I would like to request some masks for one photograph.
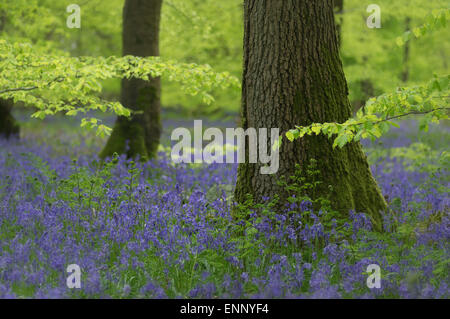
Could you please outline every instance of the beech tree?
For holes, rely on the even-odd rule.
[[[125,10],[123,57],[114,57],[116,38],[116,22],[114,9],[121,0],[111,0],[107,4],[98,0],[84,4],[83,27],[86,38],[80,38],[78,32],[74,29],[69,32],[66,27],[65,4],[49,0],[41,1],[19,0],[0,1],[0,131],[10,127],[17,131],[10,113],[12,104],[18,103],[34,110],[32,117],[41,119],[58,114],[69,116],[81,116],[81,127],[95,129],[100,136],[110,135],[112,130],[94,115],[99,111],[112,113],[119,116],[113,138],[111,138],[104,153],[109,149],[119,152],[125,149],[125,140],[129,138],[142,152],[142,157],[147,154],[147,145],[157,148],[157,142],[146,142],[143,136],[133,133],[144,131],[144,125],[154,128],[156,132],[145,131],[148,135],[159,139],[159,94],[159,77],[165,79],[169,82],[176,82],[180,91],[191,96],[198,95],[205,105],[215,101],[211,93],[221,89],[240,86],[239,80],[226,72],[216,73],[210,65],[200,65],[193,63],[183,63],[150,55],[158,55],[157,40],[161,1],[126,1]],[[125,107],[118,101],[105,99],[105,79],[126,79],[123,83],[122,99],[130,108]],[[100,6],[102,14],[112,19],[108,21],[94,10]],[[152,103],[144,101],[152,99],[154,93],[157,97]],[[148,29],[150,34],[155,35],[155,40],[147,35]],[[107,56],[97,55],[106,52]],[[147,16],[141,19],[141,14]],[[131,128],[129,131],[121,128]],[[82,56],[75,55],[83,52]]]
[[[251,127],[257,128],[279,128],[282,133],[298,125],[305,126],[315,122],[320,123],[331,122],[342,123],[349,119],[352,113],[348,97],[348,89],[340,58],[334,14],[334,0],[313,1],[301,0],[244,0],[244,65],[242,91],[242,121],[244,129]],[[317,168],[320,172],[318,178],[323,183],[318,186],[318,195],[330,194],[332,207],[344,215],[353,209],[359,212],[363,212],[370,216],[375,227],[381,230],[382,218],[381,211],[386,210],[386,203],[376,182],[372,175],[365,155],[359,142],[350,142],[342,148],[333,148],[333,142],[324,135],[307,135],[292,142],[282,142],[280,148],[280,169],[275,175],[260,175],[261,164],[244,163],[239,165],[235,196],[238,202],[244,202],[249,193],[257,203],[265,197],[279,196],[282,204],[288,195],[285,189],[276,182],[283,176],[288,177],[294,175],[297,163],[304,170],[313,158],[317,161]]]
[[[145,81],[137,78],[123,79],[121,87],[121,103],[131,110],[136,111],[130,117],[120,116],[117,119],[111,135],[100,156],[103,158],[114,153],[126,153],[129,158],[138,155],[144,158],[150,158],[155,156],[158,147],[161,132],[160,111],[160,77],[155,77]],[[159,31],[162,0],[126,0],[123,9],[123,56],[132,55],[141,57],[152,56],[159,56]]]
[[[0,136],[8,138],[13,135],[18,136],[20,128],[15,119],[11,113],[11,111],[13,104],[11,100],[0,99]],[[3,31],[6,18],[4,12],[0,12],[0,32]]]
[[[338,44],[340,46],[342,39],[342,30],[341,32],[343,20],[342,14],[343,15],[344,4],[344,0],[334,0],[334,6],[335,14],[337,15],[336,30],[337,30]]]
[[[18,124],[11,113],[11,111],[13,104],[11,100],[0,99],[0,136],[8,138],[12,136],[18,136],[20,128]]]

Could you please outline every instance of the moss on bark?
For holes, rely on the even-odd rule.
[[[160,78],[154,78],[147,81],[136,79],[122,79],[121,94],[121,103],[128,108],[135,111],[130,118],[118,117],[114,126],[113,131],[105,147],[100,154],[101,159],[110,156],[115,153],[125,154],[129,157],[134,157],[138,155],[145,160],[156,156],[161,132],[160,113]],[[123,55],[148,56],[159,56],[159,29],[162,0],[126,0],[123,11]]]
[[[308,125],[314,122],[343,122],[351,116],[351,108],[348,98],[348,89],[340,58],[337,35],[334,18],[332,0],[314,1],[303,1],[246,0],[244,4],[245,33],[244,40],[244,61],[242,111],[244,128],[279,128],[282,133],[298,125]],[[350,209],[367,213],[376,229],[382,230],[382,217],[380,211],[386,209],[386,203],[372,175],[365,155],[359,143],[350,143],[342,149],[333,149],[331,140],[324,135],[306,137],[292,143],[285,140],[280,149],[280,167],[275,175],[260,175],[261,164],[244,163],[239,165],[235,195],[236,201],[244,203],[249,193],[257,203],[265,197],[280,197],[279,209],[283,208],[288,193],[277,183],[282,176],[288,177],[295,175],[296,163],[305,169],[313,158],[316,162],[320,173],[317,179],[321,181],[317,196],[330,197],[334,209],[342,213],[343,218],[347,218]]]
[[[101,158],[111,157],[115,153],[122,154],[126,154],[128,158],[134,158],[138,156],[144,161],[149,158],[145,142],[145,136],[143,127],[137,123],[125,118],[119,118],[116,122],[111,135],[105,147],[102,151],[100,155]]]

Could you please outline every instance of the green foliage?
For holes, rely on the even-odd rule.
[[[420,26],[416,27],[411,30],[406,31],[401,37],[398,37],[396,41],[400,47],[413,38],[419,38],[432,32],[435,30],[438,30],[447,26],[447,21],[450,16],[450,9],[446,9],[431,13],[431,14],[426,17],[426,23]]]
[[[163,80],[178,97],[183,94],[191,97],[198,96],[197,100],[204,105],[210,105],[214,100],[213,96],[226,87],[240,87],[239,80],[227,72],[215,73],[208,64],[208,59],[193,60],[186,54],[163,54],[164,58],[138,58],[132,57],[114,58],[120,54],[123,0],[113,0],[106,3],[96,0],[80,4],[81,8],[82,25],[81,29],[67,29],[66,24],[67,13],[66,8],[70,1],[24,0],[12,1],[8,0],[0,3],[0,33],[3,39],[0,44],[0,98],[11,98],[28,106],[38,108],[33,117],[41,118],[61,112],[71,116],[95,110],[112,112],[118,115],[129,116],[129,111],[116,102],[119,83],[119,79],[135,77],[146,80],[153,76],[161,76]],[[165,21],[178,19],[180,14],[197,16],[195,21],[197,31],[204,27],[200,24],[206,21],[192,10],[196,7],[174,2],[167,2],[163,14],[163,32],[184,32],[189,29],[185,24],[175,23],[173,29],[166,31]],[[99,119],[91,118],[85,115],[81,126],[89,128],[97,128],[97,133],[102,136],[110,134],[111,129],[101,123]],[[173,59],[191,62],[201,61],[202,65],[195,63],[178,63]],[[238,90],[227,90],[227,94],[238,95]],[[184,38],[191,47],[191,39]],[[188,53],[185,47],[179,52]],[[202,7],[202,15],[207,8]],[[169,45],[168,52],[173,52]]]
[[[200,64],[208,64],[218,71],[226,71],[240,79],[242,71],[243,45],[243,9],[241,0],[229,0],[225,1],[209,0],[164,0],[162,11],[160,45],[161,57]],[[162,103],[168,108],[182,107],[187,113],[208,114],[212,116],[219,116],[231,111],[236,112],[240,105],[240,90],[212,90],[212,95],[217,99],[214,104],[206,105],[199,96],[193,97],[182,94],[175,84],[162,79]]]
[[[214,88],[226,88],[230,86],[239,87],[239,81],[228,73],[215,73],[209,65],[200,66],[193,64],[178,63],[173,61],[165,61],[158,57],[150,57],[144,58],[131,56],[119,57],[75,57],[40,54],[29,44],[10,43],[0,39],[0,98],[12,98],[16,102],[21,102],[39,109],[32,116],[43,119],[47,116],[62,112],[70,116],[97,110],[104,112],[109,111],[122,116],[130,116],[131,111],[123,106],[118,102],[105,101],[98,97],[98,93],[102,90],[101,80],[117,78],[136,78],[147,80],[152,77],[162,77],[180,83],[185,92],[192,95],[201,95],[205,103],[212,103],[213,97],[207,92]],[[99,125],[99,120],[92,118],[83,118],[82,126],[98,128],[98,133],[104,135],[111,131],[105,125]]]
[[[405,165],[407,170],[414,171],[422,171],[432,173],[450,166],[450,153],[445,150],[437,150],[433,149],[428,145],[420,142],[416,142],[406,147],[382,148],[368,148],[368,156],[369,162],[374,163],[375,161],[390,158],[396,158],[402,161]]]
[[[401,86],[412,86],[426,82],[436,73],[440,75],[450,74],[447,53],[450,49],[450,43],[444,40],[450,37],[450,28],[439,28],[427,33],[427,35],[409,42],[408,58],[405,62],[405,48],[397,46],[396,41],[399,36],[417,26],[425,25],[432,14],[448,10],[448,1],[444,0],[425,1],[421,0],[380,0],[375,3],[381,7],[381,29],[369,29],[366,24],[366,20],[370,13],[366,12],[367,6],[375,2],[368,0],[344,0],[344,12],[342,16],[342,34],[341,55],[349,88],[350,101],[362,105],[371,96],[378,96],[385,92],[390,92]],[[368,81],[373,86],[373,92],[365,92],[362,81]],[[407,69],[409,74],[406,84],[401,74]]]
[[[448,119],[449,75],[441,76],[434,74],[433,78],[427,82],[415,85],[398,87],[395,92],[382,94],[375,98],[370,98],[362,109],[352,118],[343,123],[313,123],[308,126],[297,126],[285,133],[288,140],[293,141],[306,135],[315,135],[324,134],[330,138],[334,138],[333,147],[343,147],[348,143],[366,138],[377,139],[387,132],[391,126],[397,126],[395,120],[411,115],[423,115],[418,129],[426,132],[430,123],[439,123],[444,120]],[[343,57],[344,63],[351,61],[350,68],[346,67],[347,74],[350,74],[349,81],[350,91],[356,83],[357,90],[361,89],[361,81],[368,81],[372,84],[384,83],[383,92],[390,84],[388,79],[398,79],[398,77],[405,68],[410,68],[416,61],[412,61],[406,65],[403,57],[402,63],[394,63],[388,68],[379,66],[376,73],[372,75],[368,67],[373,66],[373,61],[380,57],[385,58],[385,48],[393,43],[392,31],[396,30],[395,24],[405,25],[405,21],[424,20],[420,17],[430,9],[436,9],[425,18],[425,24],[404,33],[402,37],[397,38],[397,45],[403,45],[414,36],[418,38],[426,34],[435,33],[440,29],[445,29],[450,10],[447,8],[442,10],[443,3],[437,1],[435,6],[427,5],[418,0],[407,5],[414,6],[414,10],[403,11],[404,5],[399,1],[388,3],[384,1],[380,3],[383,25],[382,29],[372,31],[361,38],[361,45],[376,44],[382,51],[358,49],[353,48],[352,54],[359,54],[359,57],[348,55],[345,39],[346,30],[351,37],[355,33],[347,29],[351,25],[353,30],[361,30],[355,26],[358,20],[356,17],[368,4],[358,2],[360,9],[351,9],[355,4],[350,0],[345,2],[344,29],[344,40]],[[397,69],[397,75],[389,74],[385,70],[394,70],[400,65],[402,69]],[[391,53],[398,54],[394,49],[390,49]],[[445,43],[440,45],[445,49]],[[386,46],[379,45],[386,42]],[[409,27],[409,21],[405,26]],[[359,93],[360,97],[366,98]]]
[[[317,161],[312,159],[306,168],[302,169],[300,165],[296,165],[296,170],[294,175],[287,178],[283,175],[278,182],[288,194],[288,200],[290,207],[285,216],[298,218],[298,224],[294,224],[298,232],[314,225],[319,220],[325,231],[328,231],[336,227],[340,230],[330,238],[331,242],[348,235],[343,226],[347,219],[331,208],[331,203],[330,199],[332,188],[329,189],[329,193],[325,196],[318,191],[318,188],[323,182],[317,179],[321,172],[317,169]],[[245,254],[249,253],[257,247],[257,243],[250,244],[256,239],[257,232],[253,224],[259,222],[264,218],[268,218],[272,222],[274,227],[282,226],[276,217],[278,196],[265,203],[255,203],[252,197],[248,195],[247,199],[244,203],[236,204],[235,215],[236,224],[234,230],[237,235],[245,235],[242,237],[238,236],[236,240],[239,241]],[[323,242],[318,241],[314,244],[316,248],[322,247]],[[304,243],[297,242],[293,243],[305,249]],[[255,215],[258,217],[251,217]]]
[[[217,95],[216,107],[238,110],[239,90],[220,92],[223,87],[238,87],[242,61],[242,0],[172,0],[164,1],[162,31],[162,58],[113,57],[120,55],[121,0],[100,1],[95,0],[82,3],[82,30],[68,30],[65,26],[65,6],[73,1],[35,0],[5,0],[0,3],[0,18],[6,17],[0,27],[0,98],[11,98],[37,109],[34,115],[38,119],[61,112],[69,116],[83,115],[81,127],[96,128],[99,135],[107,135],[111,130],[89,113],[98,110],[126,116],[131,112],[118,103],[106,100],[104,96],[112,94],[120,78],[163,76],[163,101],[165,105],[181,104],[191,110],[201,109]],[[408,43],[411,47],[411,81],[405,87],[370,100],[356,117],[344,123],[318,123],[286,132],[287,139],[293,140],[306,135],[323,134],[335,138],[335,146],[341,147],[351,141],[366,137],[377,138],[386,132],[396,119],[412,114],[424,114],[420,128],[425,131],[429,123],[447,119],[449,76],[439,76],[424,84],[437,69],[440,74],[449,74],[445,53],[448,49],[448,33],[441,13],[424,19],[431,9],[442,7],[445,1],[401,0],[379,0],[382,10],[382,30],[368,30],[364,23],[367,14],[364,8],[373,1],[344,0],[343,57],[352,99],[359,98],[359,80],[368,78],[374,85],[377,93],[392,91],[399,83],[399,73],[403,68],[401,47],[393,49],[397,35],[404,31],[406,17],[410,17],[415,25],[423,25],[407,34],[407,40],[421,38]],[[147,281],[142,269],[164,288],[170,297],[186,296],[198,284],[213,282],[220,290],[225,273],[234,279],[246,274],[251,278],[241,288],[248,294],[260,292],[251,279],[267,278],[268,265],[277,266],[271,258],[281,256],[287,259],[286,267],[301,267],[309,262],[314,270],[325,257],[322,241],[303,243],[289,238],[276,239],[254,227],[266,217],[275,231],[287,226],[275,213],[276,198],[267,204],[256,204],[250,199],[236,209],[236,222],[217,216],[212,204],[205,206],[204,218],[215,225],[212,238],[222,238],[231,231],[235,236],[228,244],[235,246],[234,256],[219,249],[207,249],[198,254],[197,247],[188,247],[188,257],[181,265],[174,262],[180,253],[175,249],[165,256],[154,245],[138,256],[124,243],[110,241],[105,274],[101,284],[109,285],[107,293],[116,297],[141,296],[139,290]],[[61,217],[62,231],[72,228],[79,241],[88,236],[101,209],[109,213],[104,218],[115,218],[111,212],[122,204],[138,201],[142,198],[137,188],[140,171],[132,161],[127,168],[127,177],[119,181],[122,187],[116,200],[111,206],[105,200],[108,184],[114,180],[117,159],[87,168],[74,161],[69,176],[62,178],[39,157],[25,155],[35,169],[30,169],[24,179],[32,197],[43,194],[46,205],[57,205],[60,199],[86,215],[86,224],[70,225]],[[412,265],[419,267],[427,260],[438,261],[433,280],[447,280],[449,261],[446,247],[429,251],[429,247],[415,245],[415,235],[440,223],[445,212],[438,212],[426,220],[419,220],[419,209],[407,213],[407,220],[392,234],[376,233],[363,229],[357,230],[362,240],[345,242],[337,239],[348,238],[353,225],[337,227],[330,240],[349,251],[343,258],[357,262],[379,254],[386,257],[388,264],[396,264],[408,255]],[[313,162],[309,169],[279,181],[291,195],[289,201],[292,206],[287,216],[300,216],[303,224],[293,224],[301,231],[317,222],[328,230],[341,220],[337,214],[329,209],[329,198],[315,196],[317,170]],[[412,168],[434,173],[448,166],[448,152],[434,149],[423,143],[415,143],[408,147],[369,152],[369,159],[392,157],[401,159]],[[6,222],[0,225],[0,241],[14,238],[25,231],[20,225]],[[11,287],[20,296],[32,296],[37,289],[24,284]],[[212,201],[224,191],[231,193],[231,185],[219,185],[205,199]],[[135,215],[140,221],[136,231],[144,230],[148,210]],[[307,292],[312,270],[306,270],[301,292]],[[152,168],[150,175],[159,177],[154,183],[166,183],[157,168]],[[174,231],[175,217],[169,217],[164,231]],[[332,270],[332,282],[340,285],[338,266]],[[431,188],[448,193],[448,181]],[[121,259],[130,265],[127,271],[116,270]],[[8,156],[4,166],[13,168],[16,159]],[[380,242],[377,251],[368,250],[369,242]],[[10,186],[8,175],[0,184],[0,190]],[[310,201],[314,209],[301,209],[301,203]],[[401,274],[392,272],[382,275],[397,278],[400,284]],[[130,295],[124,295],[123,288],[127,283],[132,287]],[[181,199],[189,198],[192,190],[182,190]],[[186,230],[195,246],[197,233]],[[44,235],[38,223],[33,236]],[[93,246],[99,245],[105,238],[93,238]],[[114,285],[106,276],[120,276]],[[216,69],[230,73],[215,73],[210,66],[201,64],[210,64]],[[421,274],[411,274],[407,280],[414,281]],[[66,128],[61,128],[49,136],[56,137]],[[13,202],[21,197],[17,195],[4,200]],[[242,264],[229,262],[236,255]],[[361,295],[368,290],[361,280]],[[299,261],[293,255],[300,251],[303,259]],[[93,153],[91,148],[83,147],[82,152]],[[140,267],[130,266],[137,260]],[[179,83],[185,88],[180,94]],[[432,182],[439,181],[431,174]],[[85,296],[83,291],[73,293]],[[172,59],[189,63],[176,63]]]
[[[42,4],[50,1],[28,0],[5,0],[0,3],[0,16],[2,20],[0,27],[0,33],[4,40],[16,42],[31,42],[35,45],[46,51],[57,50],[59,41],[64,41],[68,34],[65,29],[65,23],[63,23],[65,8],[61,11],[59,15],[50,7]]]
[[[436,77],[427,84],[405,88],[398,88],[396,92],[382,95],[376,98],[372,98],[367,102],[365,107],[358,111],[357,115],[343,123],[314,123],[308,126],[297,126],[286,133],[286,137],[291,141],[306,135],[316,135],[323,134],[334,139],[333,147],[343,147],[348,143],[365,138],[377,139],[389,130],[391,126],[398,126],[393,120],[410,115],[424,115],[419,126],[420,130],[427,131],[430,123],[439,123],[440,121],[448,119],[448,104],[450,76],[446,76],[440,78]]]
[[[106,2],[99,0],[91,0],[80,3],[82,24],[81,29],[68,29],[66,25],[66,18],[70,15],[66,11],[67,6],[74,2],[67,0],[56,1],[50,0],[4,0],[0,5],[0,16],[4,20],[0,27],[0,32],[3,39],[13,42],[30,42],[34,45],[49,52],[69,52],[73,55],[107,56],[120,54],[121,46],[121,36],[123,0],[111,0]]]
[[[409,43],[410,49],[408,66],[409,72],[408,86],[423,83],[438,71],[439,75],[448,74],[449,68],[445,51],[449,51],[448,42],[441,40],[449,37],[449,29],[442,27],[443,14],[448,11],[448,2],[443,0],[430,1],[418,0],[380,0],[377,4],[381,6],[382,29],[368,29],[365,23],[368,14],[366,10],[371,1],[346,0],[344,4],[341,53],[349,86],[351,101],[367,100],[367,96],[361,89],[361,80],[369,80],[374,88],[374,96],[391,91],[403,84],[400,76],[405,67],[403,60],[403,49],[396,45],[397,36],[405,32],[405,21],[408,17],[411,23],[426,31],[427,35]],[[0,5],[0,16],[5,18],[0,25],[1,38],[11,43],[31,42],[35,50],[43,51],[54,55],[101,56],[121,55],[121,21],[123,0],[100,1],[92,0],[80,3],[82,11],[82,29],[68,29],[65,24],[68,14],[65,10],[71,0],[4,0]],[[208,64],[220,72],[226,71],[239,79],[242,72],[242,37],[243,33],[242,4],[240,0],[219,1],[211,0],[171,0],[163,2],[160,42],[161,54],[164,60],[174,60],[201,65]],[[162,78],[162,103],[167,108],[173,107],[191,113],[217,115],[237,111],[240,103],[240,90],[223,90],[213,87],[209,93],[216,98],[215,104],[206,105],[203,94],[192,96],[179,89],[179,85],[167,78]],[[101,80],[102,90],[100,98],[117,99],[120,86],[119,79]]]

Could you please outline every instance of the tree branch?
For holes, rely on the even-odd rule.
[[[29,87],[24,87],[12,88],[1,90],[0,89],[0,94],[11,92],[22,91],[29,91],[34,90],[40,88],[37,86],[33,86]],[[58,77],[49,82],[45,85],[47,86],[51,85],[53,83],[58,82],[62,82],[64,79],[64,77]]]
[[[437,108],[427,111],[419,112],[421,111],[413,111],[398,115],[390,117],[388,117],[384,119],[382,119],[374,123],[375,124],[382,122],[388,121],[403,117],[410,115],[422,115],[434,112],[434,111],[443,110],[450,110],[450,108],[448,107],[440,107],[442,108]]]

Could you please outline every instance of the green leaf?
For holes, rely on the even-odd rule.
[[[339,148],[343,148],[348,142],[348,139],[349,137],[345,132],[344,134],[340,134],[335,140],[333,146],[334,149],[337,145]]]
[[[314,125],[311,127],[312,133],[313,131],[316,135],[320,134],[321,130],[321,126],[319,125]]]
[[[286,132],[286,134],[285,134],[287,138],[290,142],[293,142],[295,138],[294,132],[297,132],[297,130],[288,130],[290,131]]]

